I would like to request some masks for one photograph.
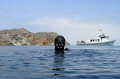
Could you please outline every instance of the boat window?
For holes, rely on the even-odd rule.
[[[104,38],[106,37],[102,37],[100,38]]]
[[[89,41],[92,42],[92,39]]]
[[[98,39],[98,42],[100,42],[100,39]]]
[[[90,42],[98,41],[97,40],[97,39],[91,39]]]

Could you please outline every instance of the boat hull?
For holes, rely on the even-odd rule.
[[[103,42],[93,43],[77,43],[77,45],[89,45],[102,46],[113,46],[113,45],[116,40],[112,40],[114,41]]]

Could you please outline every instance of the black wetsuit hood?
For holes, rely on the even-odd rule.
[[[62,36],[57,36],[55,39],[54,43],[55,47],[56,52],[57,51],[61,51],[64,50],[65,42],[65,38]]]

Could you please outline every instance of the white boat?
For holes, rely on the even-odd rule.
[[[98,37],[88,40],[79,42],[80,41],[77,41],[77,45],[90,45],[103,46],[113,46],[113,45],[116,40],[111,40],[107,39],[110,37],[108,35],[107,37],[104,33]]]

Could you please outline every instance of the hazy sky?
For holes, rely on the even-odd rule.
[[[110,36],[110,39],[114,39],[118,41],[115,42],[115,45],[120,45],[120,0],[0,0],[0,30],[9,29],[19,28],[23,28],[27,29],[32,32],[55,32],[59,34],[64,36],[68,42],[72,45],[76,45],[76,42],[79,40],[85,40],[93,38],[100,35],[100,34],[105,33],[105,34]],[[99,29],[103,29],[102,30],[100,33]]]

